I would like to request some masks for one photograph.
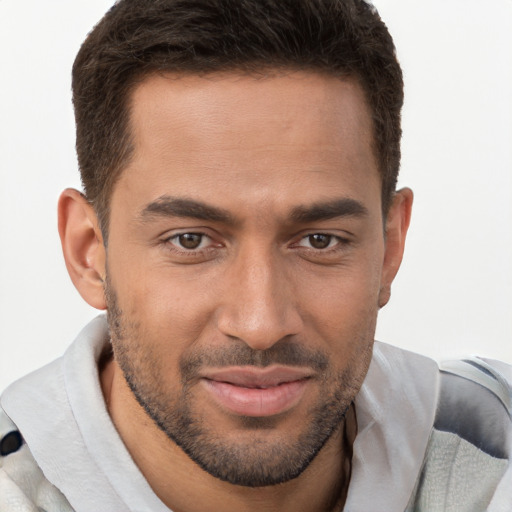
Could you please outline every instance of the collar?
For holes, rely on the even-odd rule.
[[[355,401],[358,425],[358,433],[353,447],[352,476],[345,508],[345,512],[367,512],[371,510],[382,510],[383,504],[388,512],[403,512],[406,508],[421,470],[435,416],[439,384],[438,364],[431,359],[376,341],[371,364],[363,385]]]

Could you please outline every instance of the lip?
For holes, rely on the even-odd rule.
[[[235,415],[257,417],[266,417],[276,415],[287,411],[294,407],[300,400],[310,382],[312,375],[311,369],[277,366],[264,368],[246,367],[236,367],[208,370],[202,376],[201,382],[216,403],[222,408]]]

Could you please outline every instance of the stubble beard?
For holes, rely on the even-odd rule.
[[[140,326],[126,318],[119,307],[114,289],[107,278],[105,287],[110,335],[115,358],[124,375],[126,381],[138,402],[157,426],[197,464],[212,476],[235,485],[257,487],[276,485],[296,478],[307,468],[333,434],[343,425],[345,414],[359,390],[370,363],[373,341],[364,343],[356,361],[347,364],[344,371],[335,373],[325,353],[308,349],[288,341],[279,342],[266,351],[255,351],[242,342],[234,345],[233,349],[188,355],[180,360],[181,391],[177,397],[163,387],[163,371],[159,358],[151,350],[151,343],[143,339]],[[212,424],[193,407],[193,383],[198,371],[203,366],[254,365],[263,367],[272,364],[278,364],[313,367],[321,376],[318,402],[308,412],[309,421],[304,423],[304,430],[294,440],[287,435],[273,435],[280,418],[241,417],[237,434],[242,430],[244,435],[231,436],[225,432],[217,432]]]

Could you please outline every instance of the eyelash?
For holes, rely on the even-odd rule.
[[[213,250],[221,246],[220,243],[215,246],[210,246],[213,241],[211,236],[201,232],[188,231],[174,234],[163,240],[163,241],[171,251],[180,253],[184,255],[195,256],[208,251]],[[340,251],[351,243],[349,239],[328,233],[314,232],[301,236],[299,240],[292,245],[292,247],[302,247],[309,251],[323,254]],[[187,235],[192,236],[197,236],[201,237],[200,243],[198,248],[187,248],[178,246],[179,238]],[[300,244],[302,242],[315,237],[328,237],[328,245],[323,248],[307,247]],[[200,246],[209,239],[211,243],[205,247]],[[331,244],[334,241],[335,243],[332,247]]]
[[[299,246],[304,247],[309,250],[316,252],[322,253],[326,253],[332,251],[337,251],[341,249],[341,248],[350,244],[350,240],[346,238],[335,235],[328,233],[316,232],[307,234],[301,237],[297,244]],[[309,247],[301,246],[300,243],[307,240],[313,237],[325,237],[329,239],[327,247],[321,248]],[[335,242],[335,244],[331,246],[331,242]],[[311,239],[310,242],[311,245]]]
[[[187,231],[174,234],[168,237],[163,240],[167,247],[167,249],[180,254],[181,255],[196,256],[216,248],[211,246],[212,241],[213,241],[212,237],[203,232]],[[192,236],[197,236],[201,237],[199,247],[190,249],[179,245],[179,238],[187,235]],[[210,239],[210,243],[205,248],[200,246]],[[221,244],[217,244],[218,247]]]

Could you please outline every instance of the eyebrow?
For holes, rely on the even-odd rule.
[[[164,195],[146,205],[139,215],[139,219],[143,222],[160,217],[172,217],[191,218],[222,223],[230,225],[236,225],[237,221],[229,211],[195,200]],[[309,223],[341,217],[363,217],[368,215],[368,209],[360,202],[351,198],[342,198],[324,202],[319,202],[306,206],[298,206],[292,209],[290,216],[291,221],[295,223]]]
[[[341,217],[363,217],[368,216],[369,212],[367,208],[360,202],[351,198],[342,198],[324,202],[320,202],[305,206],[299,206],[293,209],[290,218],[297,223],[308,223],[326,220]]]
[[[219,222],[233,225],[236,223],[234,218],[228,211],[206,204],[202,202],[186,198],[179,198],[165,195],[147,204],[143,209],[139,215],[140,221],[146,221],[156,217],[172,217],[191,218],[208,221]]]

